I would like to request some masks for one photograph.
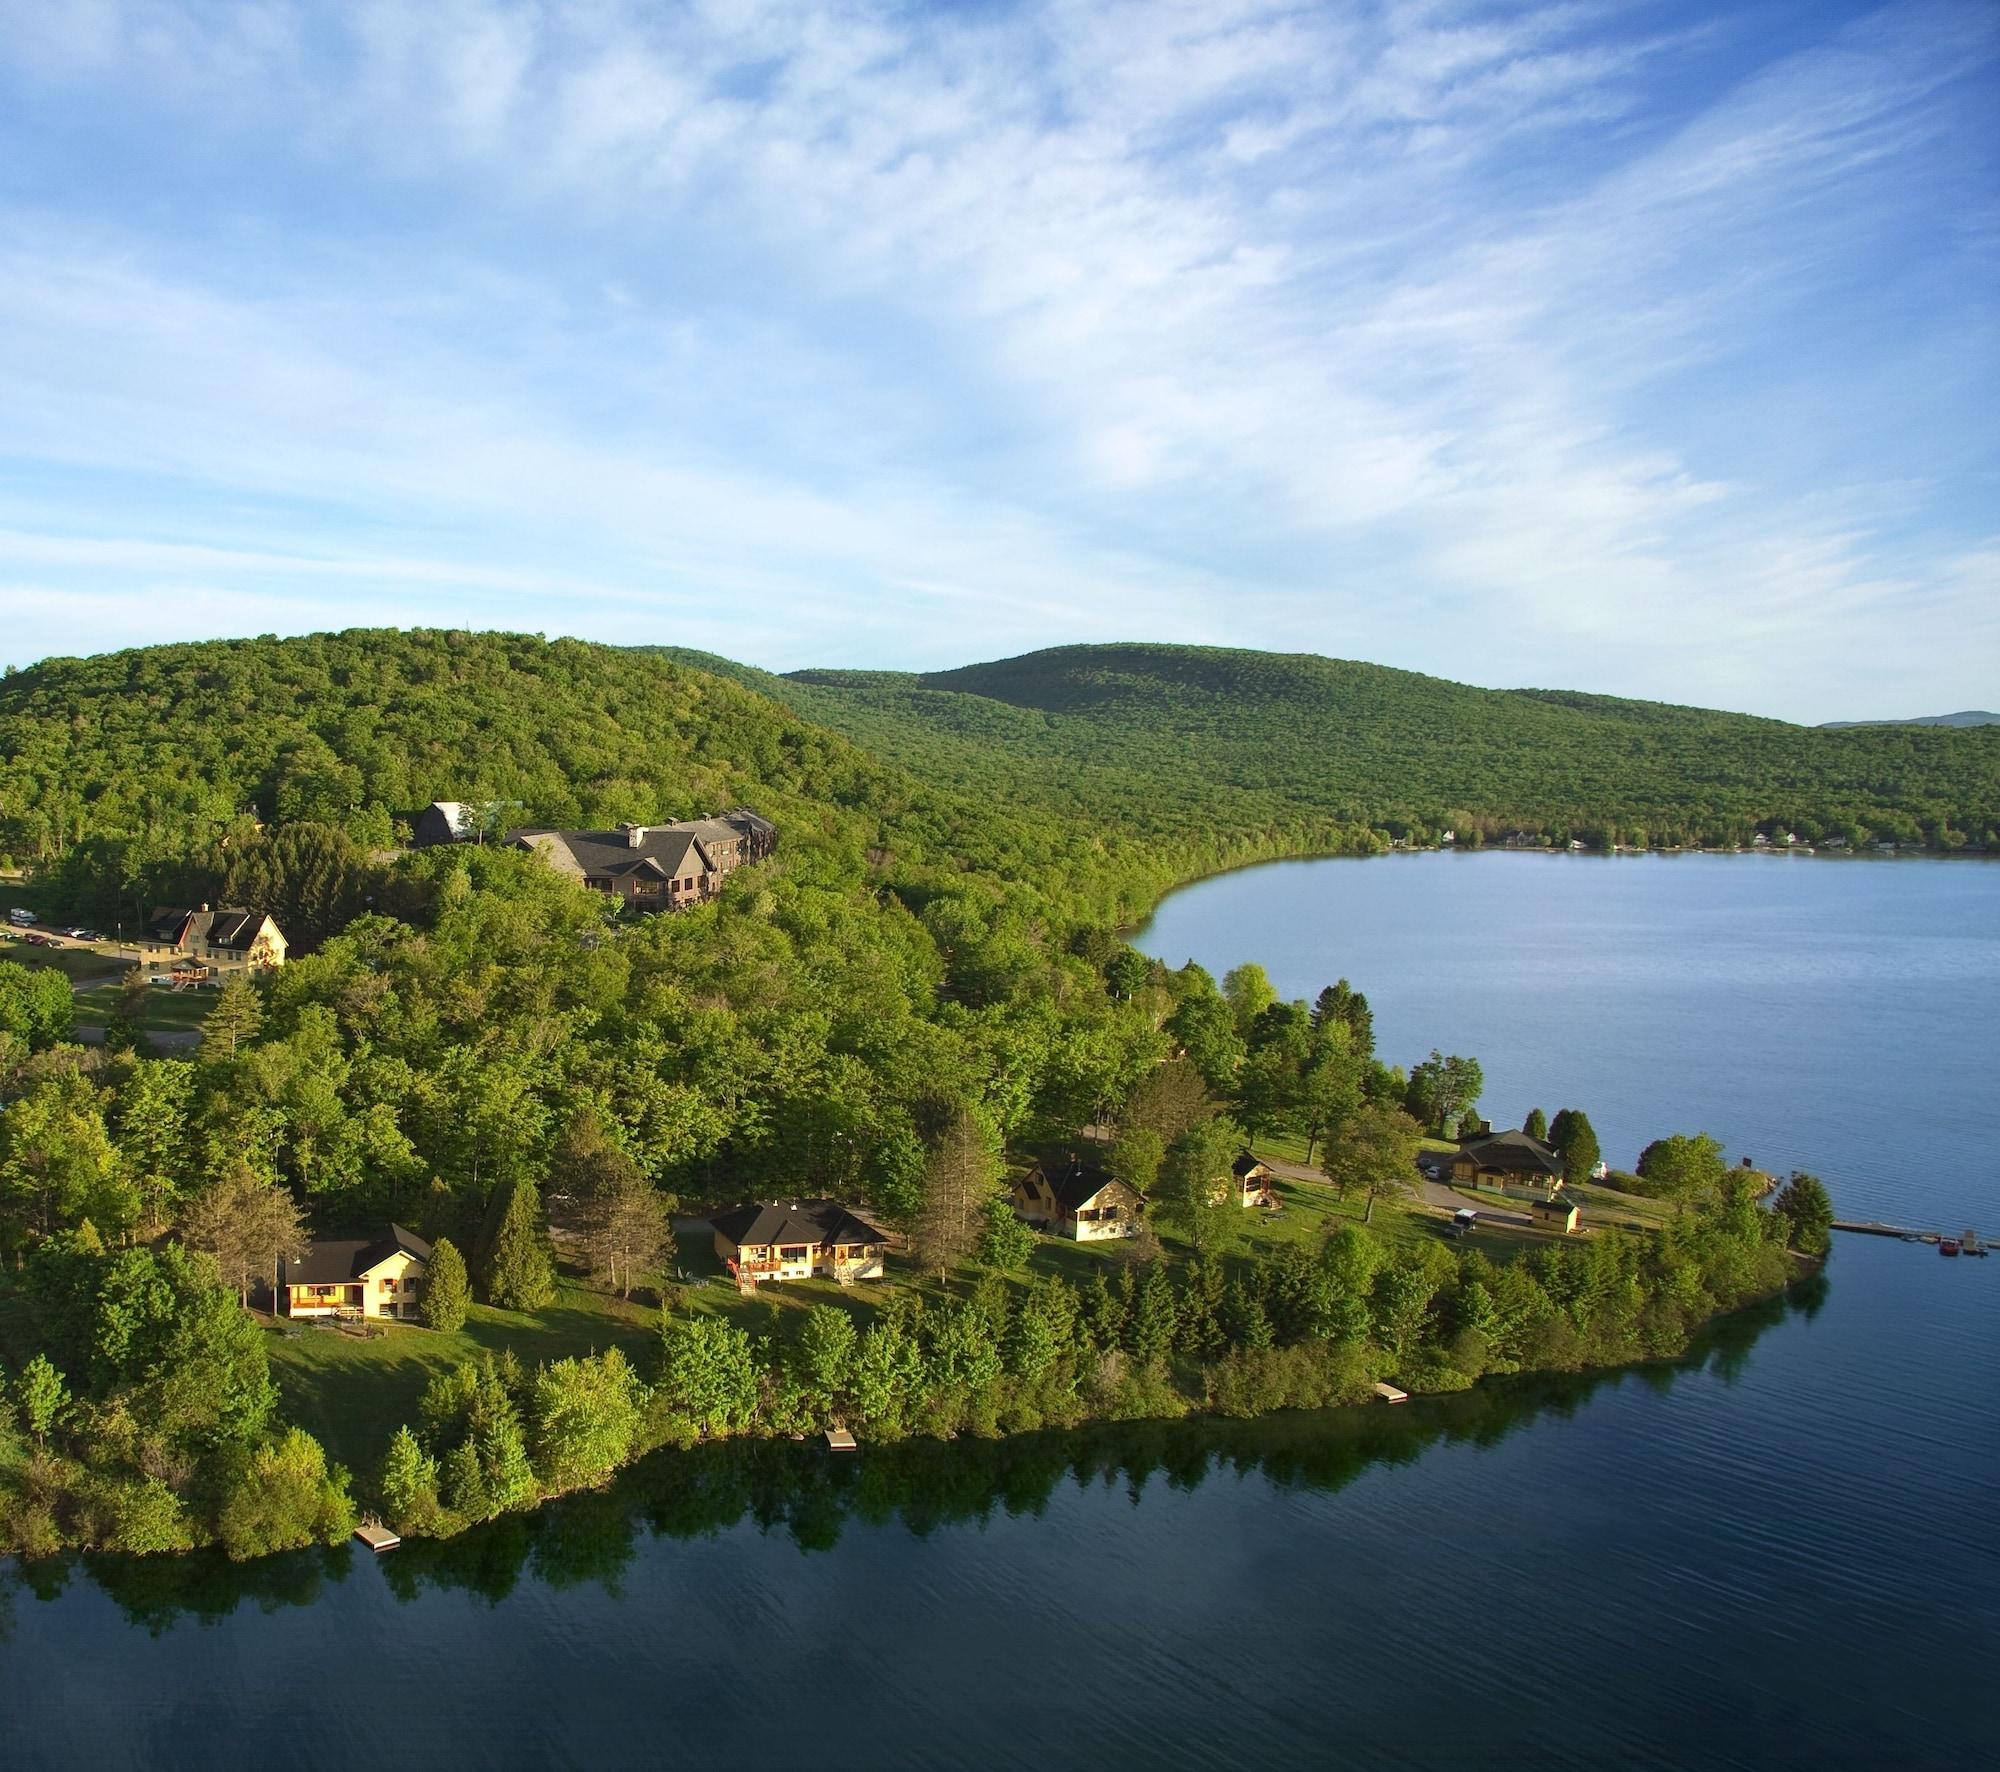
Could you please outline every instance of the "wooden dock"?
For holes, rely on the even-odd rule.
[[[1878,1236],[1936,1245],[1944,1241],[1964,1242],[1967,1233],[1952,1233],[1900,1226],[1877,1221],[1848,1221],[1834,1220],[1832,1230],[1854,1234]],[[1983,1254],[1988,1246],[1988,1239],[1974,1236],[1967,1252]]]
[[[1373,1385],[1374,1394],[1387,1403],[1398,1404],[1408,1401],[1407,1393],[1385,1382],[1378,1382]]]
[[[854,1452],[857,1448],[857,1442],[853,1434],[845,1429],[837,1428],[828,1431],[825,1436],[829,1449],[838,1452]]]
[[[401,1542],[399,1535],[378,1524],[358,1525],[353,1536],[377,1554],[396,1548]]]

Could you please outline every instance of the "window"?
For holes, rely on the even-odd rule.
[[[386,1293],[395,1293],[397,1281],[392,1277],[385,1277],[380,1282],[380,1290]]]
[[[808,1258],[809,1251],[808,1246],[800,1245],[798,1246],[783,1246],[780,1250],[781,1259],[788,1262],[802,1261]]]

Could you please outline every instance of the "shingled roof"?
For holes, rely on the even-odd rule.
[[[205,905],[197,909],[157,906],[150,915],[151,931],[156,940],[175,947],[203,947],[213,949],[249,949],[266,920],[264,913],[238,908],[212,910]]]
[[[1088,1159],[1072,1157],[1060,1168],[1043,1168],[1039,1172],[1058,1204],[1067,1212],[1074,1213],[1119,1179],[1100,1164]]]
[[[638,827],[636,841],[631,831],[581,831],[523,830],[512,833],[509,840],[519,846],[544,851],[560,864],[570,864],[586,878],[613,879],[642,873],[667,880],[712,871],[714,866],[696,834],[683,827]],[[698,867],[687,865],[691,854],[697,858]]]
[[[1563,1162],[1550,1145],[1522,1131],[1510,1131],[1468,1139],[1461,1144],[1460,1154],[1471,1158],[1480,1168],[1548,1177],[1563,1175]]]
[[[712,1216],[712,1228],[737,1247],[759,1247],[786,1244],[826,1244],[887,1243],[886,1232],[836,1201],[822,1199],[746,1205]]]
[[[392,1223],[385,1234],[363,1239],[333,1239],[312,1242],[303,1258],[280,1262],[280,1286],[340,1284],[359,1280],[399,1250],[427,1263],[432,1255],[431,1244],[403,1227]]]

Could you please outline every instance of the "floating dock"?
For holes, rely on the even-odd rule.
[[[1938,1246],[1949,1242],[1967,1254],[1983,1256],[1988,1253],[1988,1243],[1969,1229],[1956,1234],[1927,1229],[1906,1227],[1875,1221],[1848,1221],[1834,1220],[1831,1227],[1834,1231],[1886,1237]]]
[[[396,1548],[400,1545],[401,1539],[397,1534],[378,1524],[363,1524],[356,1528],[353,1536],[377,1554]]]
[[[1399,1404],[1408,1401],[1407,1393],[1385,1382],[1376,1382],[1373,1387],[1374,1393],[1386,1403]]]
[[[846,1429],[832,1429],[827,1432],[825,1436],[829,1449],[838,1452],[852,1452],[857,1450],[857,1442],[854,1435]]]

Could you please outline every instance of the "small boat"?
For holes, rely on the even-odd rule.
[[[1958,1239],[1941,1236],[1938,1246],[1941,1256],[1956,1257],[1961,1254],[1961,1246]]]

